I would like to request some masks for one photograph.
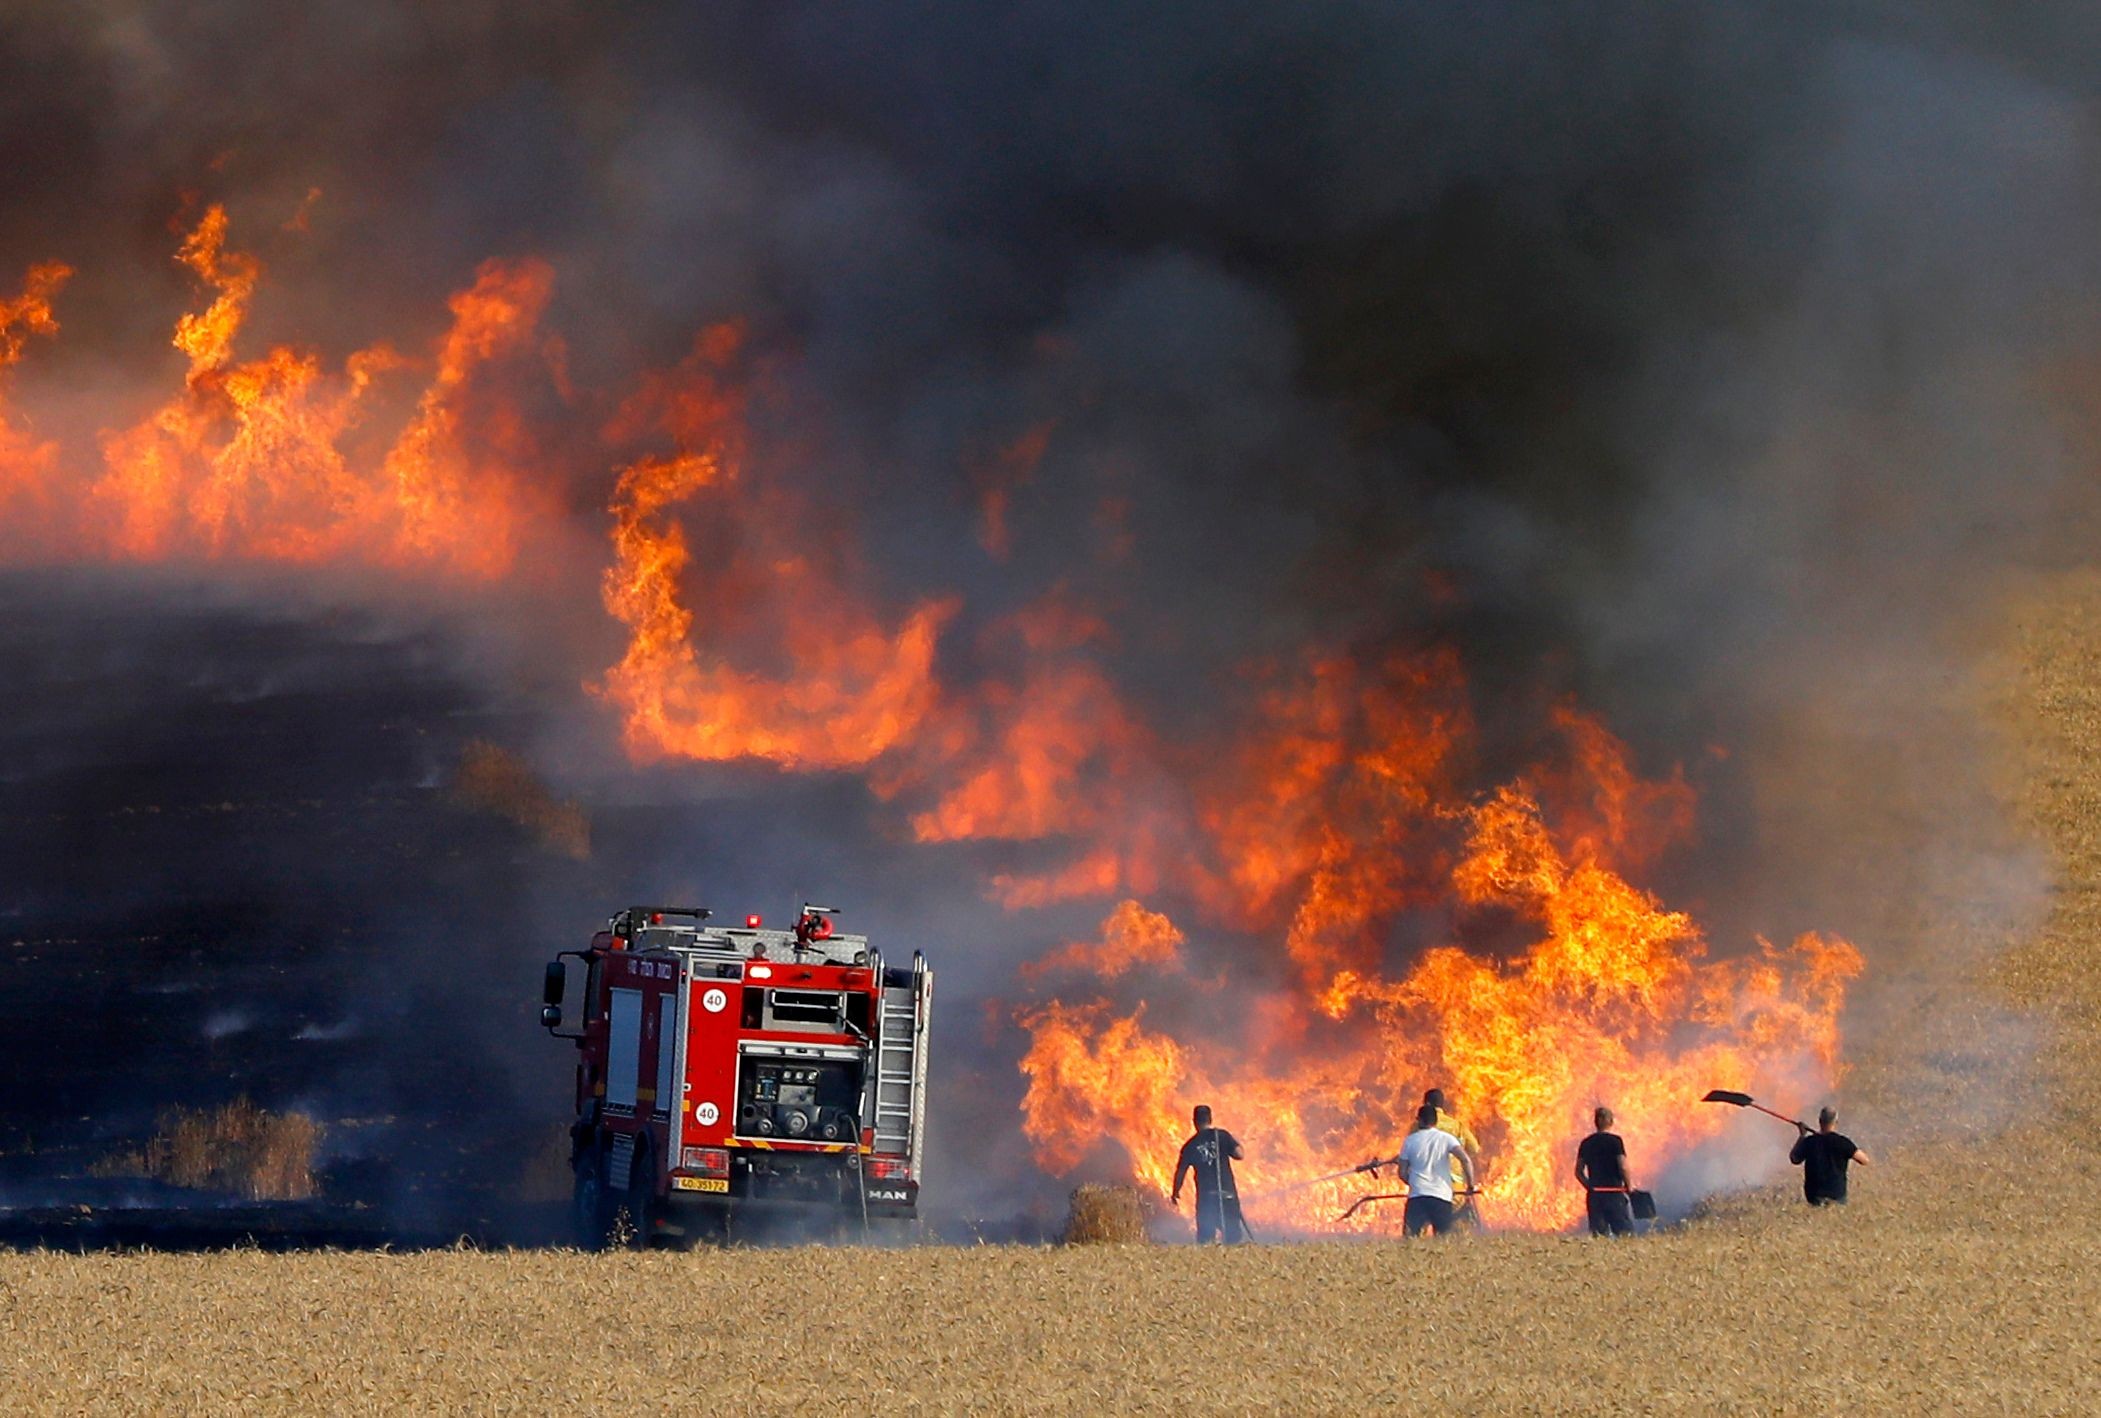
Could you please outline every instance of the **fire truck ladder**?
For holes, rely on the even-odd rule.
[[[926,986],[929,976],[923,956],[916,951],[909,983],[882,988],[876,1056],[876,1087],[873,1113],[874,1151],[880,1154],[907,1154],[915,1177],[918,1172],[924,1060]]]

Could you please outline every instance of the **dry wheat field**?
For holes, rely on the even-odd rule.
[[[1991,648],[1989,698],[2008,747],[2004,792],[2057,865],[2052,910],[2037,926],[1978,966],[1975,989],[2040,1022],[2037,1102],[2004,1113],[2000,1133],[1885,1150],[1846,1211],[1810,1213],[1781,1191],[1730,1198],[1683,1227],[1630,1243],[1506,1236],[1423,1245],[1005,1247],[585,1255],[550,1253],[0,1255],[0,1409],[9,1412],[663,1412],[677,1406],[759,1411],[885,1406],[940,1411],[1360,1411],[1373,1404],[1442,1405],[1450,1412],[2090,1412],[2101,1408],[2101,1223],[2093,1218],[2101,1171],[2090,1092],[2101,987],[2101,576],[2038,586],[2017,600]],[[1964,1188],[1982,1149],[2019,1185],[1989,1193]]]

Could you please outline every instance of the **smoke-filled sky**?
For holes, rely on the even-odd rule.
[[[2097,20],[2079,6],[1297,4],[150,6],[95,1],[11,5],[0,41],[0,301],[41,261],[74,269],[0,381],[0,429],[58,450],[0,499],[12,684],[0,722],[17,849],[0,868],[16,1002],[97,1040],[96,1095],[53,1104],[50,1121],[247,1088],[271,1101],[445,1126],[484,1098],[520,1131],[566,1107],[563,1058],[528,1027],[536,964],[631,897],[694,897],[734,912],[836,896],[879,940],[926,945],[944,972],[943,1085],[956,1204],[987,1213],[1045,1188],[1020,1139],[1016,968],[1137,895],[1182,921],[1205,973],[1269,970],[1293,915],[1291,882],[1218,904],[1220,828],[1261,794],[1212,780],[1313,664],[1353,665],[1356,709],[1321,731],[1354,752],[1436,656],[1449,656],[1471,728],[1440,802],[1459,804],[1525,771],[1556,739],[1554,705],[1580,703],[1659,781],[1681,768],[1701,798],[1697,829],[1638,875],[1725,944],[1831,929],[1867,954],[1855,1016],[1885,1022],[2029,906],[2037,869],[1981,806],[1980,729],[1955,680],[1971,620],[2007,570],[2079,556],[2094,525]],[[294,347],[334,378],[382,343],[404,363],[335,438],[351,468],[380,467],[396,428],[418,426],[498,499],[454,508],[463,544],[516,543],[494,578],[333,542],[324,566],[244,536],[291,503],[243,498],[218,541],[178,514],[146,543],[101,535],[127,434],[219,377],[169,338],[227,279],[173,257],[213,203],[259,272],[232,359]],[[633,629],[601,597],[621,510],[685,536],[681,589],[709,721],[819,678],[862,707],[902,678],[898,716],[790,705],[793,726],[855,729],[857,748],[641,752],[607,679]],[[588,863],[463,808],[447,787],[469,739],[499,742],[592,815]],[[1393,969],[1467,923],[1403,910],[1395,867],[1355,949]],[[487,261],[505,263],[525,332],[446,340]],[[696,448],[737,468],[652,503],[624,467]],[[988,897],[1101,855],[1117,860],[1094,888],[1012,912]],[[1022,706],[1056,701],[1064,748],[1040,749]],[[1366,816],[1338,786],[1276,814]],[[1387,825],[1354,842],[1352,861],[1416,846]],[[447,1047],[405,1060],[393,1034],[437,1030]]]

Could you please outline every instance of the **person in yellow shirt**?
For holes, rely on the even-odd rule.
[[[1470,1157],[1478,1159],[1480,1155],[1478,1140],[1469,1128],[1449,1111],[1445,1094],[1441,1088],[1431,1087],[1423,1096],[1422,1107],[1436,1109],[1436,1127],[1457,1137]],[[1478,1229],[1481,1222],[1471,1194],[1467,1196],[1454,1217],[1458,1224]],[[1468,1180],[1455,1157],[1450,1161],[1456,1191],[1462,1191],[1478,1184]]]

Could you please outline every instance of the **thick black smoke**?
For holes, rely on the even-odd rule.
[[[820,537],[850,530],[868,591],[890,605],[956,591],[966,604],[943,655],[967,672],[972,630],[1060,585],[1114,620],[1117,678],[1157,723],[1196,727],[1233,706],[1235,666],[1304,645],[1456,644],[1479,691],[1491,776],[1537,732],[1537,706],[1570,692],[1630,737],[1648,768],[1706,762],[1707,836],[1670,870],[1716,912],[1718,938],[1831,927],[1861,939],[1890,979],[1937,981],[2030,905],[2039,871],[1987,810],[1976,709],[1947,687],[2002,570],[2077,555],[2093,527],[2096,20],[2079,7],[1616,5],[1357,3],[839,7],[774,1],[744,5],[15,6],[0,35],[0,268],[56,257],[79,267],[58,339],[18,373],[22,395],[167,383],[166,329],[192,295],[167,256],[185,192],[227,202],[271,260],[252,335],[344,349],[434,334],[444,301],[486,256],[541,254],[557,268],[556,328],[578,387],[610,392],[679,357],[705,322],[741,318],[778,382],[754,429],[755,456],[801,482]],[[618,651],[603,627],[536,643],[490,605],[409,621],[343,582],[258,613],[252,588],[200,609],[194,587],[21,578],[8,586],[10,693],[8,912],[32,1056],[92,1038],[100,1081],[36,1126],[242,1086],[489,1137],[561,1110],[562,1065],[520,1034],[537,960],[633,894],[780,911],[797,892],[853,896],[866,924],[948,956],[948,1115],[1009,1127],[1012,1037],[977,1020],[1020,956],[1087,921],[1010,922],[976,899],[975,855],[915,856],[856,783],[623,765],[579,682]],[[441,801],[461,744],[478,735],[517,744],[594,809],[594,860],[570,867]],[[170,1039],[138,1029],[102,963],[124,953],[150,988],[199,992],[230,1017],[360,1028],[371,1058],[241,1047],[261,1026]],[[1001,446],[1053,420],[1042,464],[1010,496],[1011,559],[980,546],[979,480]],[[573,408],[579,438],[543,469],[594,541],[611,476],[587,442],[617,392]],[[303,944],[258,984],[245,959],[292,935]],[[307,232],[269,237],[317,187]],[[1959,1090],[1986,1045],[1942,1070]],[[1924,987],[1878,1006],[1900,1023]]]

